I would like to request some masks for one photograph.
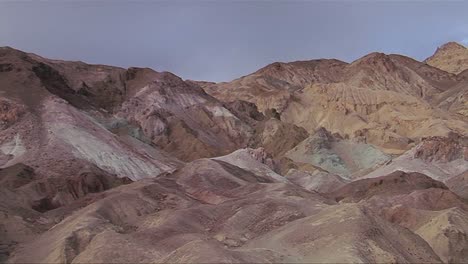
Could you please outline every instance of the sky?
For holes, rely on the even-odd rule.
[[[0,0],[0,46],[8,46],[54,59],[77,60],[95,64],[104,64],[125,67],[149,67],[159,71],[169,71],[186,79],[213,81],[228,81],[248,74],[272,62],[330,58],[351,62],[371,52],[398,53],[422,60],[433,54],[436,48],[445,42],[454,41],[468,45],[468,1],[353,1],[288,1],[284,0],[242,1],[215,0],[209,1],[124,1],[114,0],[88,1],[83,0],[65,1],[16,0],[10,1]]]

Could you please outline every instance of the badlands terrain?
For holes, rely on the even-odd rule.
[[[185,80],[169,72],[159,72],[146,68],[125,68],[48,59],[8,47],[0,48],[0,262],[15,263],[349,263],[353,262],[376,263],[468,263],[468,48],[453,42],[440,46],[434,54],[422,62],[401,55],[372,53],[350,63],[332,59],[272,63],[253,73],[228,82],[219,83]]]

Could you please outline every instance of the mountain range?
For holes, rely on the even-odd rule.
[[[0,198],[0,261],[11,263],[150,263],[223,263],[227,262],[264,263],[280,262],[335,263],[359,262],[468,263],[468,48],[450,41],[438,48],[434,54],[422,62],[397,54],[372,53],[350,63],[332,59],[272,63],[253,73],[228,82],[187,81],[169,72],[158,72],[148,68],[125,68],[49,59],[8,47],[0,47]]]

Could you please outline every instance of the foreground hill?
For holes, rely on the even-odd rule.
[[[102,193],[105,197],[73,214],[54,227],[20,248],[12,256],[12,262],[149,262],[198,262],[203,260],[213,262],[345,262],[349,260],[367,262],[441,262],[440,257],[429,247],[433,240],[426,240],[379,214],[383,207],[376,209],[366,203],[349,201],[338,204],[333,200],[322,197],[316,193],[306,191],[289,183],[275,183],[273,179],[261,178],[249,172],[220,161],[199,160],[189,164],[180,171],[154,180],[144,180]],[[426,208],[424,199],[416,204],[407,195],[420,197],[428,192],[446,191],[448,196],[441,205],[435,204],[428,210],[441,210],[455,205],[462,214],[466,214],[463,203],[442,184],[420,175],[398,174],[375,180],[385,198],[390,196],[409,208]],[[348,190],[359,190],[358,182],[331,193],[335,197],[355,197]],[[440,244],[435,250],[454,250],[448,245]],[[392,187],[395,178],[404,188]],[[459,243],[452,237],[445,237],[451,244]],[[449,253],[453,260],[459,260],[460,256]],[[214,170],[220,172],[215,174],[208,172]],[[404,182],[416,183],[405,186]],[[365,199],[372,198],[370,193]],[[360,196],[352,199],[364,199]]]

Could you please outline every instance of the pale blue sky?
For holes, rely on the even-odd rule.
[[[9,46],[51,58],[74,60],[127,67],[131,66],[150,67],[159,71],[166,70],[188,79],[219,81],[227,81],[249,73],[274,61],[288,61],[321,58],[335,58],[350,62],[370,52],[400,53],[422,60],[431,55],[438,46],[448,41],[468,42],[468,1],[225,1],[104,1],[0,1],[0,46]]]

